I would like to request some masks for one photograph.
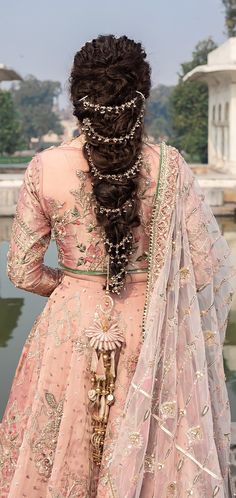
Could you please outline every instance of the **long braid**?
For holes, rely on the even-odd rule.
[[[83,153],[89,165],[91,178],[93,186],[93,193],[96,200],[96,216],[98,224],[103,227],[105,248],[110,257],[110,291],[119,293],[125,283],[126,268],[133,249],[133,240],[132,229],[140,224],[139,211],[139,200],[137,195],[140,173],[142,144],[144,128],[143,123],[144,99],[149,96],[150,88],[150,66],[145,59],[146,55],[140,43],[136,43],[125,36],[117,38],[112,35],[101,36],[87,43],[75,56],[70,78],[70,87],[71,97],[74,108],[74,114],[78,119],[85,134],[86,142],[83,148]]]

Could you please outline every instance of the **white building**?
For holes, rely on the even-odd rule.
[[[184,81],[203,81],[207,83],[209,88],[209,126],[208,149],[209,167],[236,175],[236,36],[227,40],[225,43],[214,50],[208,56],[208,64],[196,67],[184,77]]]
[[[235,209],[236,195],[236,36],[229,39],[218,48],[209,53],[208,57],[208,61],[206,65],[198,66],[184,76],[183,81],[202,81],[207,83],[209,88],[208,151],[208,167],[204,169],[204,173],[198,175],[199,183],[205,192],[207,200],[212,206],[223,206],[225,202],[231,203],[231,211]]]

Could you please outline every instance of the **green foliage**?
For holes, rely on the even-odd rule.
[[[15,152],[19,147],[23,145],[21,138],[21,130],[19,118],[15,108],[14,102],[12,98],[11,92],[4,90],[0,90],[0,154],[10,154]]]
[[[16,85],[12,86],[12,94],[21,118],[22,128],[24,137],[28,144],[30,144],[30,139],[33,137],[41,138],[42,136],[50,131],[60,134],[64,131],[63,130],[57,115],[53,110],[54,98],[60,94],[61,90],[61,85],[59,82],[47,81],[40,81],[30,74],[27,78]]]
[[[152,90],[148,104],[145,122],[146,128],[148,135],[153,137],[155,141],[159,141],[163,137],[169,137],[171,133],[170,101],[170,97],[174,88],[163,85],[159,85]]]
[[[227,32],[228,37],[235,37],[236,35],[236,0],[222,0],[225,8],[225,24]]]
[[[185,74],[186,74],[199,65],[203,65],[207,63],[207,58],[209,53],[218,47],[214,41],[213,41],[211,37],[207,39],[203,40],[198,43],[192,53],[192,60],[181,64],[181,71],[179,75],[181,79]]]
[[[172,98],[173,116],[172,114],[173,136],[171,142],[177,148],[186,152],[191,158],[191,160],[199,161],[204,163],[207,162],[208,122],[208,88],[204,83],[196,82],[180,82],[177,86],[173,93]]]
[[[207,163],[208,137],[208,88],[206,84],[201,82],[183,82],[182,77],[196,66],[206,64],[208,53],[217,47],[211,38],[209,38],[198,43],[192,55],[192,60],[181,64],[181,71],[179,75],[179,81],[172,94],[171,99],[171,110],[173,133],[171,140],[172,145],[174,145],[179,149],[184,151],[190,156],[191,160]]]

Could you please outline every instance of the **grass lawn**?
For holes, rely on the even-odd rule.
[[[0,164],[25,164],[29,162],[32,158],[32,156],[23,156],[25,157],[17,156],[1,156],[0,154]]]

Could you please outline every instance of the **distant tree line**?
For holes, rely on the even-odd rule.
[[[41,140],[42,136],[50,131],[60,134],[64,132],[58,116],[54,111],[54,101],[59,95],[61,91],[61,85],[59,82],[47,81],[41,81],[29,74],[23,81],[13,84],[10,91],[0,90],[0,153],[11,154],[17,150],[28,149],[31,147],[31,138],[35,137]]]
[[[197,66],[207,63],[207,57],[209,52],[216,48],[217,45],[209,38],[198,43],[193,52],[191,61],[182,63],[180,69],[178,82],[176,86],[168,87],[161,85],[152,90],[150,99],[147,110],[146,129],[150,138],[155,141],[159,141],[163,138],[176,147],[187,154],[193,160],[203,162],[207,162],[208,120],[208,88],[206,84],[199,82],[183,82],[183,76]]]
[[[152,90],[148,104],[145,122],[147,134],[155,141],[165,140],[187,154],[191,160],[203,162],[207,162],[208,121],[208,89],[206,84],[201,82],[183,82],[183,76],[197,66],[206,64],[208,54],[217,47],[216,42],[209,38],[198,43],[193,51],[191,60],[181,64],[178,76],[178,82],[176,86],[159,85]],[[10,91],[0,90],[0,153],[10,154],[17,150],[30,147],[30,142],[32,137],[40,138],[49,131],[53,131],[59,134],[63,132],[58,115],[54,112],[53,103],[61,91],[61,83],[51,81],[40,81],[30,74],[25,80],[13,85]],[[236,36],[236,0],[222,0],[225,11],[225,24],[228,37]]]
[[[24,145],[22,138],[20,122],[19,116],[16,110],[12,96],[10,91],[5,91],[0,89],[0,154],[4,153],[9,154],[13,153],[16,150]]]
[[[236,0],[222,0],[223,4],[225,8],[225,19],[226,33],[228,37],[235,37],[236,35]]]

